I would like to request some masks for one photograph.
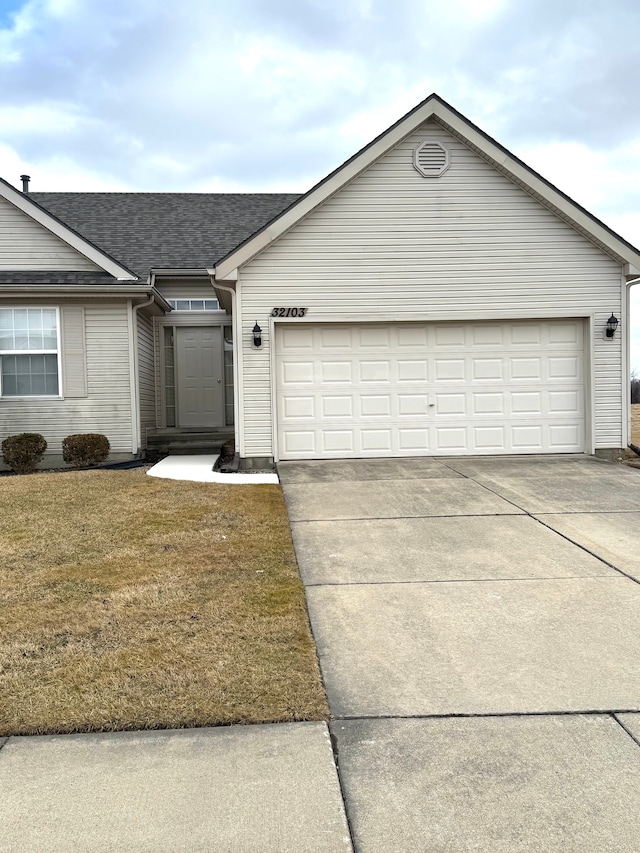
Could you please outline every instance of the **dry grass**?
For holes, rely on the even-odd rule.
[[[281,491],[277,485],[226,486],[158,480],[139,471],[55,473],[0,478],[2,509],[0,525],[0,735],[180,727],[326,718],[327,712]]]

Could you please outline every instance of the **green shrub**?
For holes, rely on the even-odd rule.
[[[16,473],[23,474],[32,473],[42,458],[47,448],[47,443],[42,435],[34,433],[23,433],[7,437],[2,443],[3,462]]]
[[[99,464],[107,459],[110,451],[110,444],[106,436],[101,434],[88,433],[67,436],[62,442],[63,458],[66,463],[76,467],[85,467]]]

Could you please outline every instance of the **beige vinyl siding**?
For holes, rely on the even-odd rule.
[[[0,399],[0,438],[20,432],[31,431],[43,434],[48,443],[48,455],[61,455],[61,441],[68,434],[87,432],[104,433],[110,441],[112,454],[132,454],[132,432],[127,309],[126,302],[91,302],[84,306],[85,325],[87,396],[83,398],[46,399],[42,398]],[[66,303],[58,303],[64,311]]]
[[[33,219],[4,199],[0,198],[0,269],[9,270],[57,270],[94,271],[100,268]]]
[[[158,279],[155,286],[165,299],[184,299],[188,298],[203,299],[215,299],[216,295],[209,279],[181,279],[165,281]]]
[[[74,397],[83,398],[87,396],[85,321],[84,307],[67,305],[61,309],[62,375],[64,393],[65,399]]]
[[[307,323],[317,318],[403,320],[451,320],[595,315],[595,332],[593,336],[595,431],[596,447],[621,447],[622,393],[620,334],[612,341],[603,341],[603,326],[612,311],[621,317],[621,266],[433,120],[428,121],[241,269],[239,287],[243,324],[244,456],[272,454],[269,317],[273,306],[307,306]],[[448,146],[452,165],[440,178],[423,178],[413,167],[413,148],[431,138]],[[252,349],[250,330],[256,319],[263,328],[263,350]]]
[[[156,427],[156,402],[155,379],[154,336],[153,319],[138,311],[138,321],[137,338],[138,346],[139,398],[141,434],[141,447],[146,449],[146,440],[147,430]]]

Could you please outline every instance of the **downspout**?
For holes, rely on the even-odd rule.
[[[239,351],[241,344],[240,331],[238,328],[238,317],[236,295],[235,287],[222,284],[215,279],[215,269],[207,269],[211,284],[214,289],[217,288],[230,294],[231,298],[232,314],[233,342],[233,370],[234,392],[234,432],[235,452],[240,454],[240,402],[241,390],[239,376]]]
[[[151,306],[155,301],[155,294],[151,293],[150,298],[146,301],[137,305],[133,306],[132,311],[133,318],[132,323],[133,327],[132,334],[132,346],[133,352],[131,353],[132,375],[131,387],[132,391],[131,397],[132,401],[132,441],[132,451],[135,455],[139,455],[141,448],[141,415],[139,405],[140,398],[139,385],[139,365],[138,342],[138,327],[137,323],[139,310]]]

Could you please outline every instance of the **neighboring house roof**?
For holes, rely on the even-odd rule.
[[[238,267],[248,262],[302,219],[429,119],[434,119],[505,175],[610,255],[626,266],[625,272],[629,280],[640,275],[640,251],[541,176],[434,93],[427,98],[317,184],[253,235],[234,248],[215,265],[215,280],[232,282],[236,280]]]
[[[141,276],[146,277],[151,269],[204,269],[211,266],[298,199],[300,194],[216,194],[182,193],[32,192],[28,196],[66,224]]]
[[[27,193],[22,192],[0,177],[0,196],[24,214],[45,228],[77,252],[92,262],[100,269],[105,271],[112,278],[125,281],[135,280],[135,274],[112,257],[101,247],[84,237],[69,224],[64,222],[53,213],[44,209],[40,204]]]

